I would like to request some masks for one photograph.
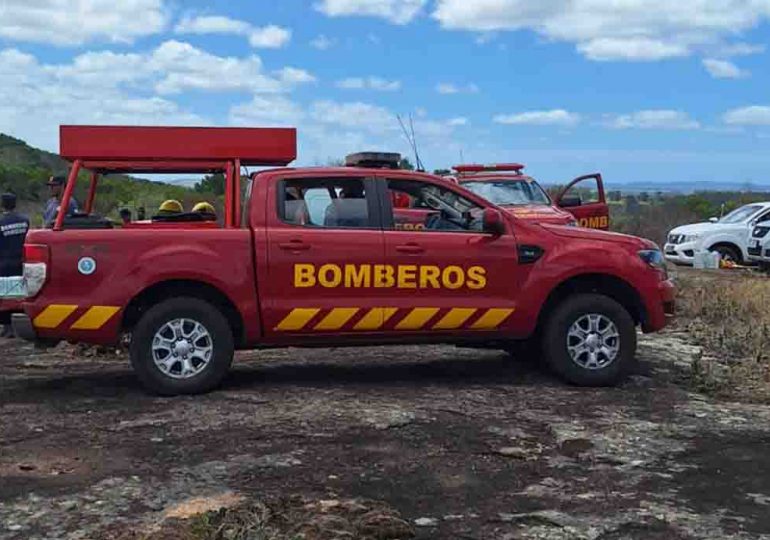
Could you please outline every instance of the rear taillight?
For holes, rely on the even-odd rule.
[[[28,297],[33,297],[37,295],[43,287],[47,279],[47,267],[50,261],[50,251],[48,246],[35,244],[25,244],[24,249],[24,277],[26,284]]]
[[[49,247],[47,245],[33,244],[24,244],[24,263],[42,263],[47,265],[49,263],[50,255]]]

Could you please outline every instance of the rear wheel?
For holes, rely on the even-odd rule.
[[[208,391],[219,385],[229,369],[234,354],[233,335],[227,320],[215,306],[195,298],[175,298],[160,303],[150,309],[140,320],[133,330],[130,349],[131,363],[142,384],[151,391],[163,395],[194,394]]]
[[[546,321],[543,334],[543,347],[546,361],[555,372],[571,383],[583,386],[607,386],[616,384],[626,376],[634,364],[636,348],[636,330],[634,321],[626,309],[611,298],[596,294],[582,294],[567,299],[554,310]]]

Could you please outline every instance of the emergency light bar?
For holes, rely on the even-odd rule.
[[[387,169],[398,169],[402,156],[398,153],[376,152],[359,152],[361,153],[349,154],[345,159],[345,166],[350,167],[374,168]]]
[[[492,164],[488,165],[474,164],[465,164],[453,166],[453,170],[461,174],[468,174],[484,172],[516,172],[518,175],[525,167],[525,165],[517,163],[502,163],[500,164]]]

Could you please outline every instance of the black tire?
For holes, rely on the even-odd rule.
[[[729,260],[739,264],[743,264],[743,258],[741,252],[736,248],[732,246],[728,245],[718,245],[711,248],[710,251],[719,253],[723,260]]]
[[[637,341],[635,324],[633,319],[626,309],[612,298],[598,294],[582,294],[568,298],[555,308],[546,321],[543,330],[543,350],[546,361],[552,370],[568,382],[581,386],[613,386],[626,377],[634,365]],[[582,366],[571,357],[568,347],[568,336],[570,328],[583,317],[592,314],[599,314],[614,324],[618,334],[619,350],[615,358],[604,366],[592,369]]]
[[[226,375],[232,362],[234,351],[234,342],[231,328],[227,320],[217,308],[209,303],[195,298],[180,297],[164,301],[154,306],[146,312],[133,330],[130,348],[130,358],[133,369],[145,388],[154,393],[167,396],[204,393],[218,386]],[[197,373],[187,378],[175,378],[163,372],[154,362],[152,346],[154,337],[166,324],[177,319],[186,319],[200,323],[207,331],[210,337],[212,350],[208,364]]]

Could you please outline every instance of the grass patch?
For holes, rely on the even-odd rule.
[[[678,277],[678,314],[677,327],[688,332],[697,343],[704,347],[706,355],[693,364],[692,381],[699,390],[718,395],[749,401],[770,402],[770,279],[764,276],[752,275],[702,272],[698,274],[688,272]]]
[[[395,510],[380,502],[355,499],[351,500],[308,500],[299,496],[264,501],[248,502],[229,508],[202,513],[186,519],[168,519],[151,532],[122,532],[118,534],[104,533],[98,537],[105,540],[285,540],[405,540],[414,537],[414,530]]]

